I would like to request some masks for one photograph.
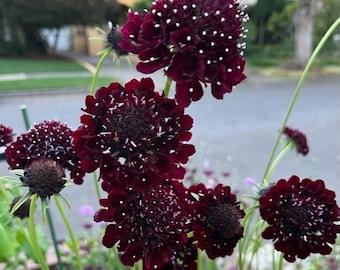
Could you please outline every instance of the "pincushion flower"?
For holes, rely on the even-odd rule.
[[[95,221],[105,221],[110,223],[106,228],[105,234],[103,238],[103,244],[107,247],[111,247],[118,243],[118,249],[121,253],[121,260],[123,264],[131,266],[136,262],[142,258],[144,270],[158,269],[171,263],[175,251],[178,251],[184,247],[188,241],[187,235],[189,228],[188,221],[190,217],[190,213],[187,204],[188,193],[181,182],[166,180],[155,187],[143,192],[139,192],[120,186],[115,186],[109,194],[107,199],[102,199],[101,203],[104,208],[99,210],[95,215]]]
[[[70,176],[76,184],[82,184],[85,173],[80,166],[80,160],[76,155],[72,148],[72,144],[73,140],[72,136],[73,132],[67,125],[55,120],[45,121],[35,125],[26,133],[19,136],[16,141],[8,146],[5,151],[7,161],[11,169],[24,169],[29,167],[33,161],[46,158],[53,160],[59,164],[64,170],[68,170],[70,172]]]
[[[207,0],[203,1],[193,0],[180,0],[176,1],[168,0],[155,0],[149,11],[138,12],[132,11],[128,14],[128,21],[122,28],[123,40],[118,45],[126,51],[137,54],[140,60],[136,67],[138,71],[148,74],[160,69],[164,69],[165,74],[176,83],[176,92],[175,97],[180,105],[188,106],[193,101],[199,100],[203,94],[202,85],[210,84],[213,97],[221,100],[225,93],[232,91],[233,87],[245,79],[244,70],[245,61],[242,57],[242,51],[246,45],[238,41],[243,35],[244,29],[241,24],[248,20],[243,8],[238,8],[238,1],[232,0]]]
[[[24,172],[24,176],[19,177],[23,184],[29,188],[29,194],[36,194],[42,199],[50,198],[53,195],[58,195],[61,190],[65,187],[64,172],[60,165],[56,162],[52,160],[48,159],[40,159],[32,162],[29,166]]]
[[[110,24],[110,29],[108,33],[107,32],[107,37],[106,41],[107,43],[107,47],[110,47],[113,51],[118,57],[123,56],[128,54],[129,53],[125,51],[121,49],[122,48],[118,46],[118,43],[122,40],[122,36],[121,29],[118,25],[116,26],[112,26],[114,25]]]
[[[231,193],[230,187],[219,184],[214,188],[206,188],[204,184],[198,184],[189,188],[189,191],[197,195],[198,195],[198,200],[193,202],[193,214],[192,224],[194,237],[198,242],[198,247],[203,250],[205,250],[210,259],[214,259],[218,257],[223,257],[227,255],[231,255],[235,246],[243,235],[243,228],[240,223],[240,219],[244,217],[245,213],[244,211],[240,209],[240,203],[236,201],[237,199],[235,194]]]
[[[288,127],[285,127],[283,134],[285,134],[295,145],[297,152],[302,154],[303,155],[307,155],[309,151],[306,135],[300,131],[296,129],[292,129]]]
[[[13,132],[12,128],[5,126],[1,124],[0,125],[0,147],[5,146],[13,141]]]
[[[177,179],[182,179],[186,170],[180,164],[185,164],[190,156],[195,152],[194,146],[186,143],[191,137],[192,118],[184,113],[184,108],[176,104],[175,100],[166,98],[154,91],[154,83],[149,77],[140,81],[133,79],[124,86],[114,82],[107,87],[102,87],[96,91],[95,96],[87,96],[85,113],[81,118],[82,125],[74,132],[74,149],[82,161],[82,168],[89,173],[100,167],[100,177],[107,182],[105,190],[109,192],[109,182],[125,183],[127,186],[143,190],[155,185],[166,175]]]
[[[300,180],[300,178],[294,175],[287,180],[281,179],[261,196],[259,200],[260,204],[260,212],[261,216],[269,225],[262,234],[263,238],[273,240],[275,249],[284,253],[284,258],[289,262],[294,262],[298,258],[304,259],[312,253],[319,253],[325,255],[330,253],[332,249],[329,244],[335,244],[336,234],[340,232],[340,226],[338,223],[340,219],[340,210],[336,202],[334,192],[325,188],[323,180],[318,180],[314,181],[307,178]]]

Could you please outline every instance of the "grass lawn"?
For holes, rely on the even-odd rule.
[[[68,88],[83,87],[87,89],[90,87],[92,81],[92,77],[69,77],[65,78],[53,78],[33,79],[6,81],[0,81],[0,92],[7,92],[13,90],[48,89],[59,88]],[[100,77],[97,81],[97,86],[106,86],[115,79],[111,77]]]
[[[15,73],[24,73],[47,72],[57,72],[78,71],[85,71],[84,68],[69,60],[65,59],[42,59],[20,58],[0,58],[0,74]]]

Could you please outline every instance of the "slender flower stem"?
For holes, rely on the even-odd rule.
[[[57,258],[58,269],[61,270],[63,270],[64,269],[59,248],[57,239],[53,221],[50,210],[49,208],[46,208],[46,211],[47,221],[50,226],[49,226],[52,239],[53,244]]]
[[[330,27],[324,35],[317,46],[313,52],[302,73],[299,80],[293,95],[286,114],[284,119],[279,133],[276,140],[267,164],[262,181],[268,180],[268,173],[272,164],[275,155],[280,141],[282,136],[283,131],[288,122],[292,111],[294,107],[298,96],[299,96],[301,89],[310,69],[316,58],[328,39],[340,23],[340,16]]]
[[[10,198],[4,187],[2,183],[0,183],[0,195],[2,195],[7,202],[10,202]]]
[[[71,241],[72,246],[72,250],[76,257],[76,263],[78,267],[79,270],[83,270],[83,268],[81,260],[77,243],[76,239],[74,235],[71,227],[67,217],[63,208],[58,197],[58,195],[54,195],[54,197],[56,204],[64,223],[67,230],[69,234]]]
[[[280,256],[278,268],[278,270],[283,270],[283,260],[284,256],[283,258],[283,253],[281,253]]]
[[[203,270],[202,265],[203,267],[202,262],[202,253],[201,249],[197,248],[197,270]]]
[[[90,95],[94,95],[95,91],[95,87],[97,82],[98,76],[102,66],[106,58],[110,55],[111,51],[111,49],[107,49],[109,50],[105,50],[101,56],[101,57],[98,62],[96,68],[96,70],[92,79],[92,81],[90,91]]]
[[[49,268],[42,252],[40,248],[35,228],[35,220],[34,216],[35,212],[35,207],[37,200],[38,196],[37,194],[33,194],[31,198],[31,200],[29,212],[29,220],[28,227],[30,239],[36,256],[40,266],[42,270],[48,270]]]
[[[26,105],[21,105],[20,107],[22,114],[26,130],[28,131],[29,130],[31,125],[30,122],[28,114]]]
[[[93,175],[93,179],[96,193],[98,200],[98,202],[101,198],[99,185],[98,180],[98,179],[96,171],[95,171],[91,174]]]
[[[168,77],[167,77],[164,88],[164,95],[165,97],[169,97],[170,88],[172,83],[172,80]]]
[[[268,170],[267,175],[268,179],[269,179],[279,163],[285,155],[286,154],[293,148],[294,144],[293,142],[288,142],[282,149],[278,155],[276,157],[271,164],[270,168]]]
[[[45,211],[47,216],[48,224],[49,229],[51,234],[53,244],[57,258],[59,270],[63,270],[63,265],[61,259],[59,247],[56,235],[52,217],[49,208],[46,208]],[[26,130],[29,130],[31,125],[30,123],[29,116],[27,111],[27,107],[24,105],[22,105],[21,108],[22,115],[23,117]],[[44,216],[44,211],[43,214]]]

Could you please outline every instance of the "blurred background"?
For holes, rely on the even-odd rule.
[[[128,9],[141,10],[150,6],[152,0],[80,0],[76,1],[58,0],[38,0],[34,1],[16,0],[0,0],[0,57],[14,57],[41,54],[53,55],[61,51],[71,51],[88,55],[95,55],[104,47],[103,43],[88,38],[98,36],[96,27],[108,30],[106,24],[110,21],[114,25],[121,25],[125,22]],[[282,65],[289,68],[293,67],[300,68],[305,64],[315,45],[333,21],[340,16],[340,0],[241,0],[241,5],[248,5],[247,9],[250,19],[246,26],[248,30],[247,39],[247,50],[245,55],[249,64],[257,66],[265,66]],[[327,43],[327,47],[319,61],[320,66],[339,64],[340,29],[332,35],[331,41]]]

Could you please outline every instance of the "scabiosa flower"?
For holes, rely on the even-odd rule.
[[[110,28],[110,29],[107,35],[107,46],[111,48],[116,54],[118,56],[123,56],[128,54],[128,52],[121,49],[118,45],[118,43],[122,40],[122,36],[121,29],[119,26],[113,26],[111,23]]]
[[[24,175],[20,177],[20,179],[24,185],[28,186],[30,194],[36,194],[42,199],[50,198],[51,196],[59,193],[65,186],[64,174],[63,170],[59,164],[52,160],[48,159],[40,159],[32,162],[28,168],[24,171]]]
[[[240,208],[240,203],[236,201],[236,195],[232,193],[229,186],[223,186],[222,184],[218,184],[214,189],[205,187],[203,183],[198,185],[189,187],[189,191],[199,196],[197,200],[193,202],[192,226],[195,240],[197,238],[199,248],[206,251],[207,254],[210,259],[214,259],[218,257],[222,257],[232,254],[234,248],[239,240],[243,235],[243,228],[240,223],[240,219],[244,217],[245,213]]]
[[[296,129],[292,129],[288,127],[285,127],[283,134],[285,134],[295,145],[297,152],[302,154],[303,155],[307,155],[309,151],[306,135],[300,131]]]
[[[184,114],[184,108],[176,104],[174,100],[166,98],[154,91],[154,83],[149,77],[140,81],[134,79],[124,86],[114,82],[107,87],[100,87],[94,96],[87,96],[85,114],[81,116],[81,125],[74,133],[74,149],[82,161],[82,168],[89,173],[100,167],[100,176],[105,181],[123,182],[132,188],[145,189],[160,181],[166,175],[178,179],[184,178],[185,169],[180,165],[186,163],[195,150],[194,145],[184,143],[191,138],[192,117]]]
[[[166,180],[155,187],[143,192],[139,192],[119,186],[115,186],[109,194],[107,199],[102,199],[101,203],[104,208],[99,210],[95,215],[95,221],[102,221],[111,222],[106,228],[102,243],[109,248],[118,243],[118,249],[121,253],[121,260],[124,265],[132,266],[136,262],[141,259],[143,260],[143,269],[146,270],[158,269],[162,266],[170,263],[174,255],[174,251],[178,251],[184,247],[188,241],[187,235],[189,228],[188,221],[190,217],[190,213],[187,204],[188,193],[181,182],[175,180],[171,181]]]
[[[155,0],[149,11],[137,12],[132,10],[128,15],[128,21],[122,28],[123,40],[118,44],[122,49],[137,54],[141,61],[137,65],[137,70],[147,74],[163,68],[166,75],[176,82],[176,100],[182,105],[187,106],[193,101],[199,100],[203,96],[202,84],[210,84],[213,96],[218,99],[222,99],[225,93],[232,91],[233,87],[245,79],[244,70],[245,60],[241,57],[245,44],[237,42],[243,35],[244,30],[242,26],[243,22],[247,21],[247,16],[242,8],[238,9],[239,1],[231,0],[207,0],[203,1],[193,0]]]
[[[13,141],[13,132],[12,128],[5,126],[1,124],[0,125],[0,147],[5,146],[11,142]]]
[[[320,180],[314,181],[306,178],[301,180],[295,175],[286,180],[282,178],[259,198],[261,217],[270,225],[264,231],[262,235],[265,239],[272,239],[274,242],[275,249],[284,253],[284,258],[289,262],[294,262],[298,258],[304,259],[312,253],[319,253],[325,255],[331,253],[331,248],[329,244],[335,244],[336,236],[340,231],[340,225],[337,224],[340,219],[340,210],[336,202],[334,192],[325,188],[324,181]]]
[[[73,140],[72,135],[73,131],[66,125],[58,121],[53,120],[51,121],[44,121],[39,124],[34,125],[32,129],[26,133],[18,137],[17,140],[8,146],[5,151],[7,161],[11,169],[24,169],[30,166],[31,163],[36,160],[46,158],[56,161],[63,169],[70,171],[70,176],[76,184],[82,184],[85,173],[80,166],[80,160],[76,155],[72,148],[72,142]]]

